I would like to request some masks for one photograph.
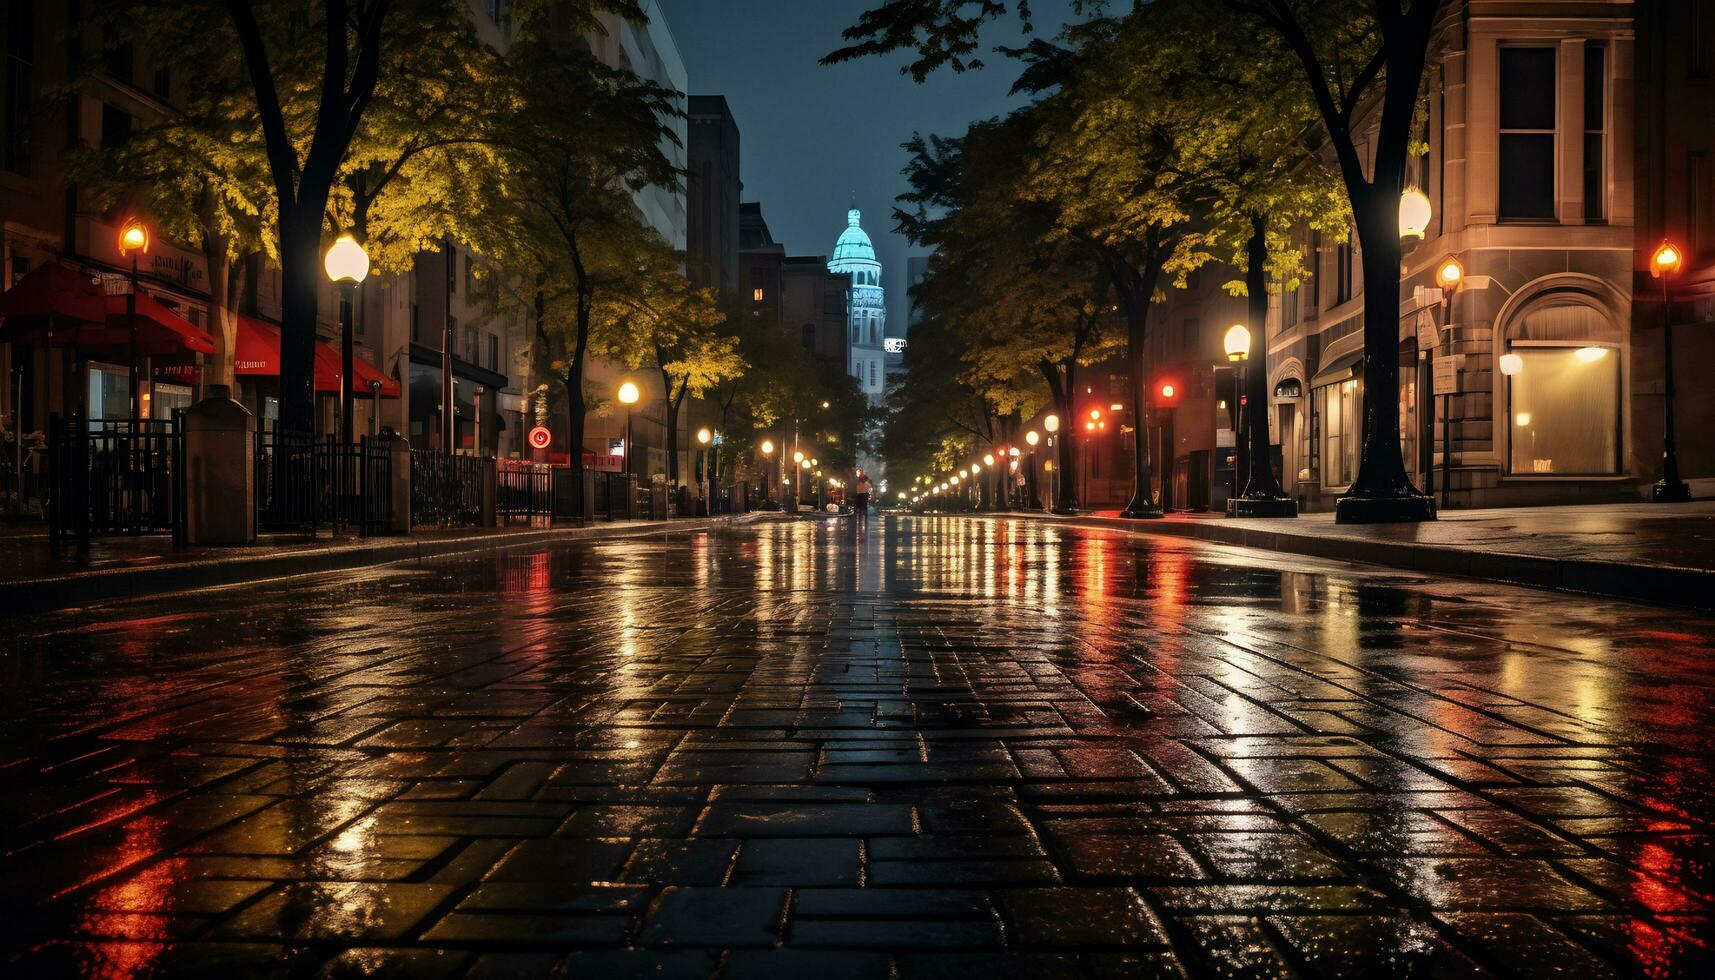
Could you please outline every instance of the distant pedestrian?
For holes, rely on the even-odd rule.
[[[854,494],[854,507],[859,516],[867,516],[867,513],[871,491],[871,484],[866,475],[859,469],[853,486]]]

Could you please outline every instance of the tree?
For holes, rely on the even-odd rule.
[[[1269,400],[1266,342],[1267,285],[1271,280],[1293,290],[1304,271],[1302,254],[1292,236],[1306,226],[1344,241],[1351,219],[1342,188],[1306,135],[1316,126],[1316,110],[1307,90],[1269,84],[1290,66],[1291,54],[1259,28],[1232,24],[1228,15],[1193,0],[1157,0],[1151,19],[1131,18],[1122,28],[1113,56],[1127,63],[1120,74],[1142,89],[1133,99],[1148,99],[1179,117],[1170,128],[1180,134],[1185,171],[1198,175],[1210,191],[1199,199],[1196,236],[1201,247],[1243,272],[1243,279],[1226,284],[1231,293],[1248,297],[1247,321],[1252,334],[1252,365],[1248,373],[1243,439],[1245,468],[1235,487],[1235,512],[1250,516],[1293,516],[1297,510],[1270,468],[1266,405]]]
[[[565,392],[572,467],[582,466],[582,436],[587,407],[583,389],[596,306],[609,289],[620,290],[637,273],[637,259],[658,245],[658,238],[642,224],[630,195],[648,185],[671,185],[678,177],[662,148],[677,139],[667,122],[678,112],[675,93],[598,62],[589,52],[531,31],[508,52],[509,69],[516,83],[514,103],[494,123],[507,179],[499,192],[481,202],[484,209],[468,227],[478,249],[535,282],[533,365],[536,376],[551,380]]]
[[[916,211],[899,213],[901,227],[917,244],[935,247],[929,274],[913,296],[931,317],[955,323],[961,335],[962,384],[983,394],[983,402],[1004,420],[1032,417],[1042,402],[1044,388],[1060,416],[1070,420],[1077,367],[1107,358],[1116,352],[1107,277],[1091,250],[1058,231],[1056,211],[1049,203],[1030,197],[1030,164],[1016,147],[1032,145],[1044,110],[1034,106],[1000,120],[977,123],[960,139],[916,138],[906,146],[913,154],[905,172],[914,189],[901,198]],[[1075,507],[1075,440],[1061,437],[1056,507],[1063,510]],[[995,442],[1015,442],[1019,434],[1014,423],[996,435]]]
[[[1277,34],[1300,64],[1345,185],[1361,247],[1364,282],[1364,324],[1363,447],[1356,479],[1336,504],[1336,521],[1358,523],[1433,520],[1433,501],[1412,484],[1404,466],[1399,435],[1397,340],[1401,257],[1398,212],[1412,142],[1411,135],[1434,24],[1446,0],[1222,0],[1229,8],[1250,15]],[[1367,154],[1358,145],[1357,116],[1380,101],[1377,132],[1366,140]]]
[[[747,367],[736,338],[725,333],[726,316],[711,290],[694,288],[680,270],[680,257],[656,236],[650,235],[650,246],[635,258],[635,273],[601,294],[593,314],[596,322],[591,345],[592,353],[622,361],[634,369],[650,364],[659,373],[666,399],[667,480],[678,484],[678,415],[687,397],[702,398],[724,383],[742,377]]]
[[[1396,342],[1400,255],[1397,210],[1411,147],[1411,129],[1435,23],[1447,0],[1221,0],[1226,8],[1270,29],[1294,56],[1315,103],[1328,144],[1336,158],[1364,256],[1364,439],[1358,477],[1337,504],[1337,520],[1347,522],[1432,520],[1434,504],[1411,484],[1399,449]],[[984,25],[1014,12],[1028,25],[1028,5],[989,0],[890,0],[864,13],[844,34],[853,43],[826,56],[825,63],[910,49],[917,56],[902,68],[920,81],[943,64],[964,71]],[[1365,152],[1358,147],[1358,117],[1379,104],[1379,125]]]
[[[240,66],[230,59],[211,62],[179,78],[163,115],[138,129],[120,146],[80,148],[73,156],[72,174],[103,208],[126,202],[142,207],[159,236],[199,249],[205,259],[209,298],[209,321],[218,342],[216,353],[205,363],[205,382],[233,387],[237,320],[243,264],[255,254],[275,254],[275,213],[270,195],[267,165],[261,151],[260,133]],[[164,31],[144,18],[132,17],[131,1],[110,6],[104,13],[125,29],[115,37],[119,43],[132,45],[158,43]]]

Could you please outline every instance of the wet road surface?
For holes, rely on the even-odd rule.
[[[0,690],[0,892],[6,972],[18,976],[272,975],[794,977],[1251,975],[1710,975],[1715,811],[1715,621],[1674,611],[1030,522],[904,517],[857,528],[811,521],[530,551],[348,577],[267,584],[7,622]]]

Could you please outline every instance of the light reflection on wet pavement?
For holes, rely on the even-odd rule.
[[[261,585],[12,622],[0,696],[0,891],[11,974],[128,977],[182,973],[455,976],[1127,976],[1164,972],[1253,976],[1451,974],[1709,975],[1715,621],[1679,612],[1028,522],[906,517],[855,527],[804,522],[540,550],[348,577]]]

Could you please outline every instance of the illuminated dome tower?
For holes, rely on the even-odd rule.
[[[848,226],[838,238],[828,269],[831,273],[851,275],[851,285],[847,292],[848,345],[848,371],[858,380],[861,390],[874,402],[880,400],[885,390],[884,338],[885,334],[885,294],[880,282],[882,267],[877,260],[870,238],[860,225],[861,213],[854,207],[848,213]]]

